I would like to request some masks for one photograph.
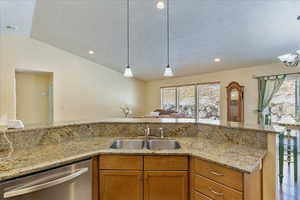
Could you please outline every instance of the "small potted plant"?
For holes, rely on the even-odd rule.
[[[127,119],[128,115],[132,113],[131,108],[127,105],[125,105],[121,107],[120,108],[121,111]]]

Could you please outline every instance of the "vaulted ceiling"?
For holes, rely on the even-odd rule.
[[[175,68],[175,76],[182,76],[250,66],[277,62],[276,56],[294,51],[300,47],[300,21],[295,20],[300,13],[300,1],[294,0],[170,0],[171,40],[171,65]],[[111,68],[122,73],[126,65],[126,0],[36,0],[32,31],[31,36],[34,38]],[[136,77],[143,80],[160,79],[167,61],[166,56],[166,10],[160,10],[155,7],[158,0],[130,0],[130,22],[131,66]],[[217,57],[222,59],[218,64],[213,61]],[[89,50],[93,50],[96,54],[92,55],[88,54]]]

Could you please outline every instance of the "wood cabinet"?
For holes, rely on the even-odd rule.
[[[144,200],[188,200],[188,156],[144,156]]]
[[[145,171],[144,174],[144,200],[187,200],[188,196],[188,172],[182,171]]]
[[[222,184],[227,185],[239,191],[243,191],[243,173],[240,172],[220,165],[195,158],[191,158],[191,170],[192,172],[208,178],[212,180],[216,181]]]
[[[99,166],[99,175],[98,188],[100,188],[99,194],[100,200],[188,200],[189,195],[191,200],[262,200],[261,170],[259,169],[252,173],[248,174],[220,165],[194,157],[182,156],[173,156],[169,155],[163,156],[142,156],[120,155],[104,155],[94,160],[95,167]],[[95,192],[94,199],[98,196]]]
[[[192,191],[191,194],[191,200],[212,200],[212,199],[206,196],[205,196],[202,194],[198,192],[194,191]]]
[[[119,155],[104,155],[99,158],[100,177],[99,185],[100,191],[100,200],[188,200],[188,156],[141,156]]]
[[[262,200],[261,187],[261,170],[259,169],[251,174],[246,174],[230,168],[196,158],[192,157],[190,160],[191,173],[190,174],[190,182],[191,200],[232,200]]]
[[[100,173],[100,199],[103,200],[143,200],[143,172],[141,171],[135,171],[115,170],[101,170]]]
[[[226,186],[213,181],[209,179],[199,175],[193,174],[191,177],[191,184],[194,189],[202,194],[206,195],[206,196],[216,200],[242,200],[243,198],[242,192],[238,191]]]
[[[188,157],[186,156],[144,156],[144,169],[145,171],[150,170],[154,171],[155,170],[174,171],[188,171]]]
[[[121,155],[102,155],[101,157],[100,155],[99,163],[100,169],[105,170],[143,170],[143,156],[122,155]]]
[[[143,200],[143,156],[119,155],[102,155],[99,159],[100,177],[99,185],[100,191],[100,200]]]

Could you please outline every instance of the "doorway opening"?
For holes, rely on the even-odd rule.
[[[16,117],[18,120],[22,120],[25,125],[32,124],[48,124],[53,122],[53,72],[46,72],[24,71],[15,71],[16,89]]]

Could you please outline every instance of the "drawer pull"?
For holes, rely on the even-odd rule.
[[[208,171],[212,174],[218,176],[224,176],[224,174],[221,174],[217,172],[210,170],[212,171]]]
[[[224,194],[225,193],[217,192],[210,187],[209,186],[209,190],[214,194],[218,196],[223,196]]]

